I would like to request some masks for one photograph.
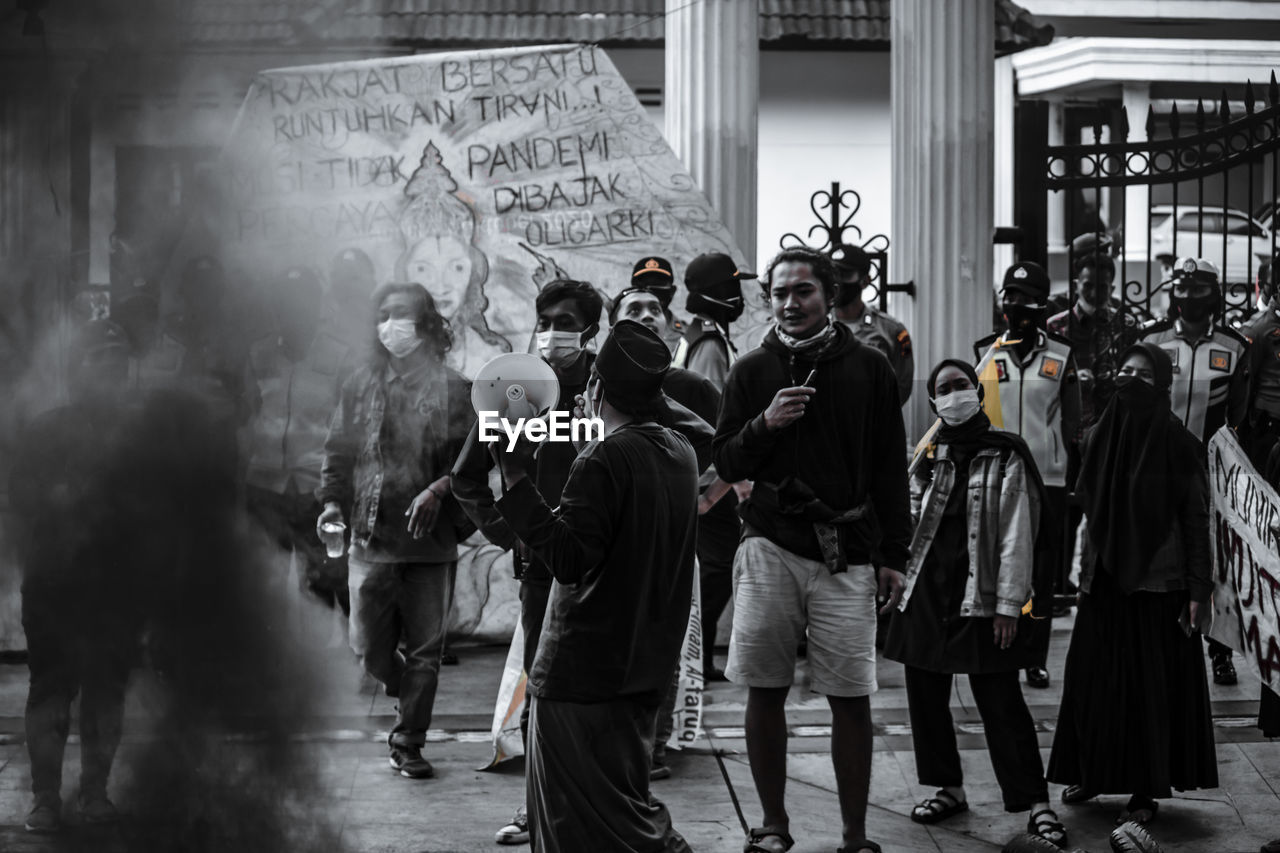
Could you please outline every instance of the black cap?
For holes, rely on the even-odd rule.
[[[870,272],[871,260],[867,252],[861,247],[850,244],[837,244],[830,252],[831,263],[839,274],[858,273],[865,277]]]
[[[634,266],[629,287],[643,288],[652,292],[660,301],[664,309],[668,308],[676,290],[673,269],[668,259],[657,256],[648,256],[638,260]]]
[[[1009,267],[1004,276],[1001,291],[1011,291],[1020,292],[1035,300],[1035,304],[1046,304],[1050,294],[1050,282],[1045,270],[1036,263],[1027,261],[1017,263]]]
[[[375,269],[373,263],[368,254],[358,248],[351,247],[344,249],[336,254],[330,264],[330,279],[363,277],[370,278],[375,275]]]
[[[726,282],[757,278],[756,274],[739,270],[735,262],[728,255],[721,253],[705,253],[693,259],[685,270],[685,284],[688,290],[695,292],[709,289]]]
[[[660,404],[663,400],[662,389],[663,381],[671,366],[671,353],[667,346],[657,334],[644,325],[624,318],[613,325],[596,358],[594,368],[604,383],[603,393],[606,400],[620,410],[628,413]]]

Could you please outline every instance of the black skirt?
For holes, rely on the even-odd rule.
[[[1218,787],[1212,719],[1200,637],[1187,637],[1177,622],[1189,599],[1186,591],[1122,593],[1109,573],[1099,567],[1090,592],[1081,598],[1065,668],[1062,702],[1046,776],[1050,782],[1078,785],[1099,794],[1141,794],[1157,798],[1171,797],[1171,791]]]

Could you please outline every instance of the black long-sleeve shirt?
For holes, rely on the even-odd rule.
[[[536,697],[586,703],[628,698],[656,705],[667,691],[688,620],[693,583],[698,464],[690,442],[675,431],[651,423],[626,425],[584,448],[572,466],[555,513],[527,477],[517,482],[495,505],[515,534],[533,550],[555,577],[545,625],[529,681]]]
[[[740,516],[752,530],[799,556],[821,560],[822,556],[811,519],[781,511],[774,488],[792,476],[812,490],[814,497],[839,514],[869,501],[874,516],[850,526],[845,537],[847,559],[852,564],[875,562],[901,571],[907,562],[912,530],[906,464],[906,442],[896,377],[883,354],[857,342],[843,324],[836,324],[837,344],[816,360],[791,354],[771,330],[760,346],[735,362],[725,387],[714,446],[714,460],[719,476],[726,481],[755,480],[757,489],[740,507]],[[801,419],[775,432],[766,427],[763,414],[779,389],[803,384],[812,369],[816,372],[808,384],[816,389]]]

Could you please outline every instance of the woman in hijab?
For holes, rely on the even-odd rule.
[[[1032,594],[1032,570],[1044,485],[1022,438],[992,427],[981,407],[982,392],[974,368],[961,360],[944,360],[933,370],[927,385],[931,405],[942,420],[934,443],[912,463],[911,494],[915,525],[902,600],[889,625],[884,655],[905,665],[906,686],[919,782],[940,789],[913,809],[912,820],[933,824],[968,809],[950,704],[953,675],[966,673],[986,731],[989,751],[1007,812],[1029,811],[1028,831],[1061,847],[1068,835],[1051,808],[1034,723],[1020,690],[1019,671],[1037,662],[1024,609]]]
[[[1208,484],[1199,443],[1170,411],[1171,359],[1159,346],[1143,342],[1124,351],[1115,395],[1097,423],[1085,436],[1077,487],[1087,519],[1080,602],[1066,662],[1062,700],[1047,778],[1069,786],[1063,793],[1064,803],[1081,802],[1101,794],[1131,794],[1121,820],[1149,823],[1159,810],[1155,799],[1171,797],[1171,789],[1186,790],[1218,786],[1210,705],[1200,638],[1194,635],[1212,590],[1209,543]]]

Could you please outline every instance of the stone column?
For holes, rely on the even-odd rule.
[[[989,0],[893,0],[891,21],[892,181],[892,266],[896,281],[914,280],[918,295],[893,294],[889,310],[906,324],[914,341],[917,384],[905,413],[909,439],[917,439],[932,421],[923,381],[934,364],[943,357],[972,358],[972,342],[992,330],[994,4]]]
[[[754,269],[756,253],[757,201],[757,125],[759,88],[759,4],[742,0],[703,0],[694,4],[683,0],[666,0],[664,113],[666,139],[720,216],[742,253],[734,259],[745,268]]]

